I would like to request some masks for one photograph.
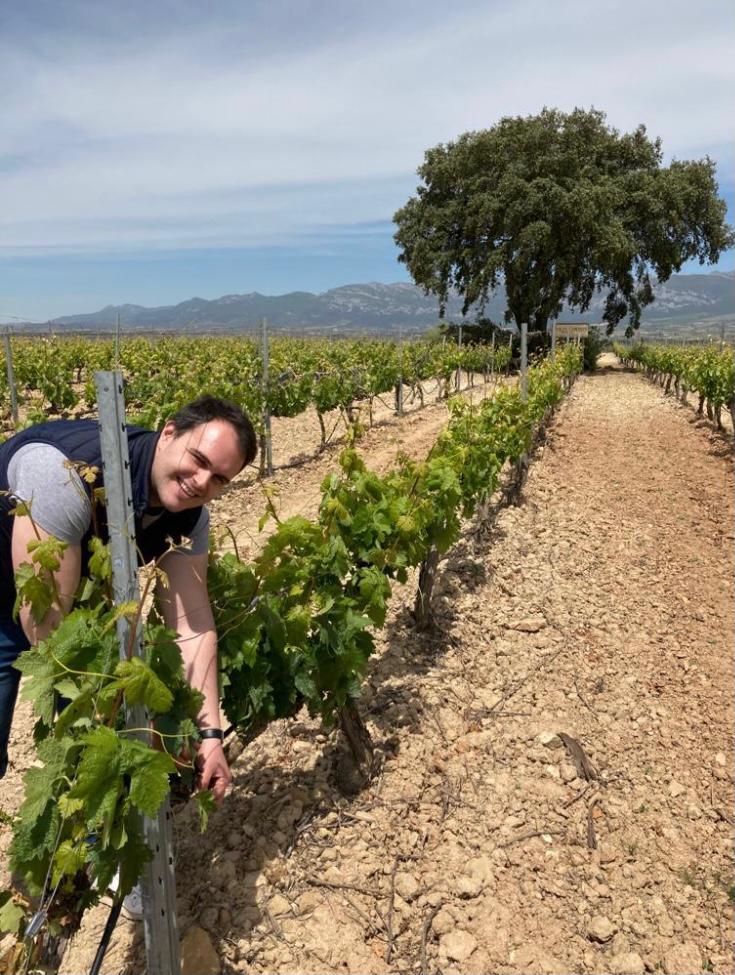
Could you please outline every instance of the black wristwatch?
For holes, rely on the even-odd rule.
[[[221,728],[207,728],[198,730],[201,740],[210,739],[217,739],[222,743],[224,739],[224,734]]]

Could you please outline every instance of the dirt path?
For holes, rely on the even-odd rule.
[[[407,614],[412,588],[396,593],[394,610],[365,693],[365,711],[385,764],[370,789],[348,799],[338,789],[345,765],[339,747],[306,717],[271,728],[235,762],[235,787],[203,838],[198,835],[190,807],[177,812],[180,928],[188,936],[186,959],[215,948],[225,972],[600,973],[732,971],[733,695],[733,524],[731,447],[708,427],[639,376],[616,369],[578,381],[531,469],[522,507],[502,510],[491,532],[468,533],[443,566],[437,601],[438,631],[418,637]],[[104,972],[142,972],[141,933],[125,921],[105,961]],[[64,972],[86,971],[106,917],[98,910],[67,954]],[[574,740],[581,746],[594,769],[575,766]],[[191,971],[212,971],[217,962],[204,954]],[[297,476],[282,494],[308,490]]]

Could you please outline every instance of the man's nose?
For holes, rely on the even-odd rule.
[[[195,475],[194,480],[197,492],[200,493],[205,494],[211,489],[213,481],[213,474],[209,471],[205,469],[200,469]]]

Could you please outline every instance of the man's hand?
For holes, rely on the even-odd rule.
[[[196,764],[198,770],[197,789],[210,789],[216,802],[221,803],[232,780],[232,776],[224,752],[222,744],[217,738],[202,740],[197,749]]]

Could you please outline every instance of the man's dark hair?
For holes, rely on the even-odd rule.
[[[212,420],[223,420],[232,425],[238,436],[239,444],[245,459],[243,467],[252,462],[257,455],[257,439],[253,425],[246,413],[234,402],[208,395],[204,395],[179,409],[170,419],[178,436]]]

